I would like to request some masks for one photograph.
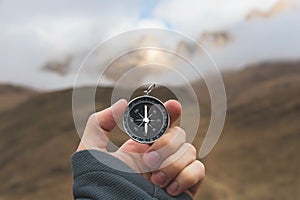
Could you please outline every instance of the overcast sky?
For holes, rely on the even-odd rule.
[[[227,30],[236,36],[236,41],[224,49],[212,53],[216,60],[222,67],[230,66],[245,65],[255,58],[261,60],[276,58],[296,58],[300,56],[299,41],[300,30],[299,26],[300,22],[299,9],[281,13],[269,19],[253,22],[244,22],[245,16],[255,9],[266,11],[276,4],[279,0],[251,0],[247,1],[235,0],[166,0],[162,1],[156,0],[112,0],[108,1],[100,0],[7,0],[0,0],[0,82],[6,82],[24,84],[45,89],[49,89],[70,86],[75,76],[61,76],[54,74],[50,74],[40,70],[44,63],[68,55],[76,55],[82,51],[86,51],[111,36],[122,32],[143,27],[152,27],[167,28],[182,32],[196,39],[204,31]],[[243,49],[247,48],[252,49],[237,55],[239,48]],[[288,50],[281,52],[280,47]],[[254,42],[249,39],[258,38]],[[232,62],[235,58],[238,62]],[[266,35],[271,32],[275,34]],[[292,1],[298,4],[297,0]]]

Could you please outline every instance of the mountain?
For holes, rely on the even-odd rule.
[[[62,60],[58,61],[51,61],[46,63],[42,68],[42,70],[55,73],[60,75],[63,76],[67,75],[70,72],[72,57],[68,55]]]
[[[257,9],[256,9],[251,12],[246,16],[246,20],[250,20],[262,18],[269,18],[279,13],[288,10],[293,9],[297,6],[293,3],[285,0],[281,0],[274,4],[271,8],[270,10],[264,11]]]
[[[199,43],[202,44],[203,44],[207,47],[208,46],[212,46],[218,48],[223,47],[227,44],[233,40],[233,36],[229,33],[225,31],[221,31],[209,32],[207,31],[202,33],[199,39]]]
[[[298,187],[300,183],[300,173],[298,169],[300,162],[299,152],[300,140],[300,126],[298,122],[300,115],[300,61],[257,64],[241,70],[223,73],[228,102],[228,108],[225,126],[219,141],[213,150],[203,161],[206,166],[207,175],[195,199],[300,199],[300,193]],[[79,141],[74,125],[72,114],[72,89],[47,93],[35,93],[23,101],[0,112],[0,147],[2,152],[0,156],[0,177],[2,181],[0,188],[0,199],[71,199],[71,190],[72,178],[70,164],[70,156],[74,152]],[[202,81],[194,83],[201,106],[201,122],[198,135],[193,144],[199,147],[208,124],[210,116],[209,108],[210,104],[207,90]],[[96,95],[96,108],[100,110],[110,105],[112,88],[98,88]],[[165,88],[159,88],[154,94],[166,100],[175,96]],[[112,136],[114,143],[119,145],[126,139],[126,135],[117,130]],[[13,92],[14,86],[10,90],[8,86],[0,97],[18,95],[18,92]],[[81,88],[82,92],[88,92],[92,88]],[[82,109],[87,109],[86,105],[82,105]],[[82,116],[83,120],[88,116]]]

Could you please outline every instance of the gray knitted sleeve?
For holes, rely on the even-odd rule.
[[[143,200],[151,199],[168,200],[166,199],[175,200],[191,200],[191,197],[184,193],[176,197],[171,197],[162,189],[156,186],[134,171],[124,163],[118,159],[108,154],[95,150],[85,150],[73,154],[72,158],[73,178],[74,176],[73,191],[74,199],[79,200],[79,199],[108,200]],[[119,169],[126,169],[121,171],[116,169],[115,165]],[[114,166],[114,168],[108,167],[110,166]]]

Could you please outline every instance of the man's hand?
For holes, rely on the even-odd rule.
[[[165,103],[165,105],[170,115],[171,123],[170,127],[165,134],[151,145],[138,143],[130,139],[123,144],[117,151],[110,154],[120,159],[136,171],[155,184],[165,189],[171,196],[176,196],[183,192],[187,193],[194,196],[200,184],[204,177],[205,173],[204,165],[200,161],[196,160],[196,151],[195,147],[188,143],[186,143],[186,134],[181,128],[171,125],[177,120],[181,113],[181,106],[177,101],[171,100]],[[91,115],[88,121],[81,141],[77,150],[94,149],[108,153],[106,148],[109,140],[110,133],[112,130],[121,119],[126,108],[127,104],[126,100],[120,100],[109,108],[97,113]]]

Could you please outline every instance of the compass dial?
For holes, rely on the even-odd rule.
[[[165,133],[169,126],[170,120],[167,110],[161,101],[156,98],[151,96],[146,95],[144,96],[138,97],[129,102],[128,106],[124,114],[123,119],[123,125],[125,130],[130,137],[134,140],[141,143],[152,143],[160,137]]]

